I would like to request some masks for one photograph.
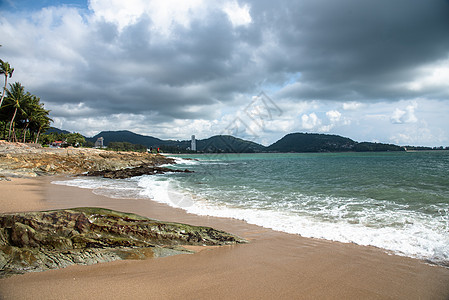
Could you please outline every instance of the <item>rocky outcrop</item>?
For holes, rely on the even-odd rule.
[[[163,164],[175,163],[173,159],[157,154],[133,152],[122,152],[108,151],[96,149],[78,148],[67,148],[63,149],[49,148],[41,148],[25,144],[0,141],[0,177],[34,177],[39,175],[70,174],[80,174],[90,172],[105,170],[115,170],[138,167],[139,166],[159,166]]]
[[[137,167],[118,170],[107,170],[87,172],[86,176],[100,176],[105,178],[118,179],[123,179],[132,177],[137,176],[147,175],[164,174],[168,172],[183,173],[190,173],[194,172],[187,169],[183,170],[172,169],[165,167],[155,167],[145,165],[147,166],[141,166]]]
[[[0,215],[0,277],[31,272],[60,268],[75,264],[86,265],[123,259],[141,259],[187,253],[191,253],[181,245],[224,245],[240,243],[246,243],[245,240],[233,235],[207,227],[201,227],[175,223],[163,222],[132,214],[97,208],[77,208],[73,209]]]

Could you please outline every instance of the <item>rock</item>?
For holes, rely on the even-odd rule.
[[[187,169],[183,170],[172,169],[165,167],[157,167],[146,165],[137,167],[133,168],[129,168],[117,170],[89,171],[85,176],[101,176],[105,178],[119,179],[123,179],[132,177],[137,176],[146,175],[163,174],[169,172],[175,172],[190,173],[194,172]]]
[[[120,152],[83,148],[68,148],[64,149],[44,148],[33,147],[25,144],[0,141],[0,175],[11,177],[33,177],[41,175],[68,174],[72,175],[95,171],[127,169],[142,166],[159,166],[163,164],[168,164],[175,163],[173,159],[157,154],[134,152]]]
[[[202,227],[176,223],[163,222],[132,214],[97,208],[77,208],[73,209],[51,211],[9,214],[0,214],[0,277],[66,267],[75,264],[86,265],[123,259],[144,259],[152,257],[160,257],[191,252],[181,247],[183,245],[224,245],[248,242],[236,236],[207,227]]]

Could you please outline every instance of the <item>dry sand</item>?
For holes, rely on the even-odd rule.
[[[449,299],[449,268],[429,265],[419,260],[386,254],[381,249],[318,240],[277,232],[236,220],[208,217],[200,217],[147,200],[137,199],[112,199],[94,194],[89,190],[49,184],[56,178],[44,177],[35,179],[15,179],[10,182],[0,182],[0,212],[26,211],[87,206],[96,206],[134,213],[162,220],[210,226],[234,233],[250,240],[251,244],[200,249],[199,253],[139,261],[119,261],[88,266],[74,266],[63,269],[15,276],[0,280],[0,299],[215,299],[431,299]]]

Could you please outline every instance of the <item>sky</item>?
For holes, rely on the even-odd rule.
[[[33,94],[39,96],[51,113],[55,127],[92,136],[104,130],[127,130],[164,139],[187,140],[192,134],[201,139],[220,134],[229,134],[268,145],[293,132],[337,134],[359,141],[390,143],[401,145],[449,146],[449,0],[278,0],[217,1],[205,0],[0,0],[0,58],[10,63],[15,70],[8,82],[20,82]]]

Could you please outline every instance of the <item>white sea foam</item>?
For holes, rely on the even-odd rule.
[[[188,159],[180,157],[173,156],[169,156],[169,158],[173,158],[174,159],[176,164],[183,165],[188,165],[186,166],[193,165],[205,164],[212,165],[223,165],[236,164],[239,162],[233,162],[225,161],[218,159],[205,158],[199,159]],[[170,164],[166,165],[172,166],[174,166]]]
[[[122,199],[131,198],[144,198],[141,194],[138,186],[136,181],[132,179],[130,180],[127,179],[123,180],[110,179],[93,177],[87,177],[83,178],[79,178],[61,181],[53,181],[52,184],[64,185],[69,186],[87,189],[91,189],[94,194],[105,196],[112,198]]]
[[[176,178],[164,175],[140,176],[130,180],[115,180],[95,178],[78,178],[65,181],[55,181],[51,183],[90,189],[97,194],[117,198],[147,198],[179,208],[194,214],[238,219],[254,224],[279,231],[310,237],[382,248],[400,255],[424,259],[444,264],[449,264],[449,207],[434,207],[434,211],[441,211],[440,217],[434,217],[414,211],[409,211],[400,206],[385,209],[385,204],[380,201],[370,203],[368,199],[335,199],[328,197],[318,199],[300,194],[295,194],[296,201],[280,198],[279,201],[264,205],[256,199],[265,196],[252,190],[254,201],[249,197],[233,203],[226,203],[219,200],[234,197],[217,190],[214,196],[212,190],[204,189],[202,194],[191,187],[181,187]]]
[[[187,159],[179,157],[170,157],[169,155],[169,158],[173,158],[174,159],[176,164],[185,165],[196,165],[200,163],[201,162],[195,159]]]
[[[249,223],[284,232],[298,234],[302,236],[383,248],[400,255],[430,260],[435,262],[448,264],[449,260],[449,242],[448,225],[444,221],[444,216],[440,220],[421,214],[404,210],[382,212],[372,207],[383,207],[377,203],[355,212],[350,212],[346,206],[359,204],[355,199],[353,203],[339,206],[333,205],[329,202],[336,203],[335,199],[320,199],[322,209],[298,209],[298,207],[289,207],[288,202],[278,203],[268,208],[260,207],[260,203],[254,203],[256,207],[252,206],[250,201],[245,201],[244,205],[240,203],[232,205],[218,201],[211,201],[203,196],[196,196],[189,190],[181,189],[174,179],[162,176],[145,176],[140,179],[138,184],[142,189],[142,194],[156,201],[180,208],[194,214],[239,219]],[[307,199],[312,202],[318,199]],[[224,199],[227,195],[222,195]]]

